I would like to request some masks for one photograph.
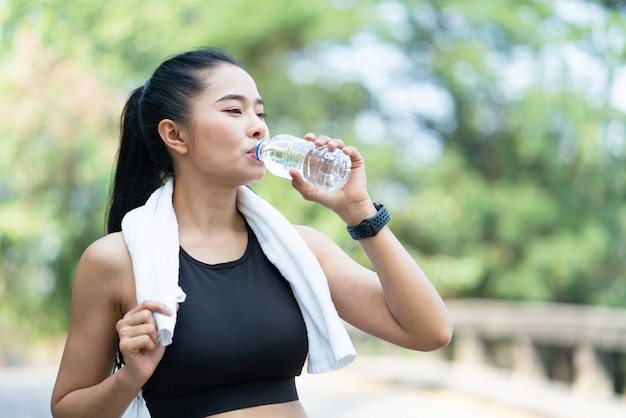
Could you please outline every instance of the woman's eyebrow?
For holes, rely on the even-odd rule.
[[[229,94],[222,97],[215,102],[219,102],[231,100],[235,100],[239,101],[244,102],[247,100],[245,96],[234,94]],[[255,102],[260,105],[264,105],[264,101],[260,98],[257,98]]]

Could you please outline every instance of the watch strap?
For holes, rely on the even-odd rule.
[[[373,216],[364,220],[356,226],[347,226],[346,228],[352,239],[359,240],[374,236],[390,221],[391,217],[389,213],[383,204],[379,202],[374,202],[374,206],[377,210],[377,213]]]

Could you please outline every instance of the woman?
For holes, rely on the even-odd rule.
[[[250,223],[237,205],[241,187],[264,178],[265,166],[254,158],[254,149],[259,140],[269,138],[262,99],[252,78],[233,58],[218,50],[207,48],[178,55],[162,63],[146,84],[132,93],[123,112],[121,140],[108,222],[109,234],[88,246],[78,265],[73,290],[70,329],[52,397],[52,409],[54,417],[120,417],[141,391],[153,416],[306,417],[293,385],[294,376],[299,375],[308,353],[311,331],[287,281],[268,260]],[[356,263],[328,238],[310,227],[294,226],[298,239],[303,241],[319,264],[335,310],[342,319],[370,334],[409,349],[428,351],[447,345],[451,337],[451,323],[443,301],[422,271],[382,220],[375,230],[352,230],[373,265],[375,272]],[[171,201],[178,224],[180,274],[179,283],[188,300],[170,307],[158,300],[139,300],[133,262],[122,229],[122,220],[130,210],[140,207],[168,179],[175,179]],[[364,161],[357,150],[336,139],[308,134],[305,138],[317,145],[340,149],[352,159],[352,175],[341,190],[321,190],[308,184],[292,169],[292,185],[303,197],[333,210],[350,227],[370,218],[380,219],[382,208],[374,205],[367,191]],[[158,315],[176,319],[176,334],[167,348],[159,338]],[[124,365],[112,370],[116,352]],[[240,286],[240,277],[253,277]]]

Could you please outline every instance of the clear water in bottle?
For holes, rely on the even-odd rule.
[[[350,157],[346,155],[340,150],[336,149],[331,151],[326,147],[316,147],[312,142],[289,135],[282,134],[267,140],[260,141],[256,149],[256,158],[264,163],[269,172],[277,176],[290,179],[289,169],[293,168],[298,171],[306,182],[314,186],[327,189],[340,189],[345,185],[349,178],[351,171],[351,162]]]

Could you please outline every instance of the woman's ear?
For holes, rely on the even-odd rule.
[[[180,154],[186,154],[188,151],[188,138],[184,129],[177,123],[169,119],[162,119],[158,126],[158,132],[167,147],[173,151]]]

